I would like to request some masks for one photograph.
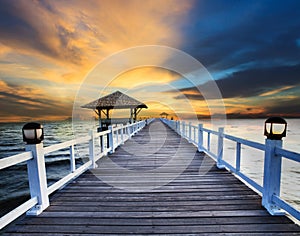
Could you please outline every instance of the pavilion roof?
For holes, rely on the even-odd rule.
[[[145,104],[123,93],[119,91],[117,91],[113,93],[100,98],[82,106],[81,105],[82,108],[95,109],[117,109],[138,108],[148,108]]]

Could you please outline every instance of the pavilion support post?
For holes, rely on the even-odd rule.
[[[134,122],[136,122],[137,118],[137,108],[134,108]]]
[[[132,125],[133,121],[133,110],[134,109],[130,108],[130,122]]]
[[[98,116],[99,126],[102,131],[102,124],[101,111],[102,113],[101,109],[98,109]]]

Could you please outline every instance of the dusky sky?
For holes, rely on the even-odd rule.
[[[60,120],[72,116],[73,101],[80,86],[89,71],[102,60],[112,54],[128,48],[144,45],[162,45],[176,48],[185,52],[195,58],[205,66],[220,89],[228,117],[236,118],[247,117],[264,117],[276,115],[287,117],[300,117],[300,1],[254,0],[206,0],[202,1],[160,0],[133,1],[129,0],[107,0],[69,1],[48,0],[35,1],[27,0],[0,0],[0,122],[36,120]],[[110,85],[110,90],[129,91],[129,95],[143,101],[145,93],[152,93],[156,100],[148,101],[149,110],[143,115],[156,115],[169,109],[158,102],[168,100],[174,104],[173,110],[185,113],[183,98],[188,98],[196,113],[204,117],[210,115],[202,95],[197,89],[177,74],[160,68],[145,67],[129,71],[114,79]],[[176,84],[177,90],[164,89],[166,84]],[[209,86],[210,81],[200,82],[196,85]],[[96,99],[87,98],[83,103]]]

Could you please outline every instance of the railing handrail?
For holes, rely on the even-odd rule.
[[[216,160],[218,168],[227,168],[263,195],[263,201],[262,203],[271,214],[282,214],[281,208],[299,221],[300,219],[300,212],[284,200],[280,198],[280,187],[281,164],[281,159],[274,162],[278,166],[274,166],[272,157],[267,155],[273,155],[278,158],[281,157],[298,162],[300,162],[300,153],[298,153],[284,149],[280,146],[276,146],[276,141],[272,143],[264,144],[226,134],[222,130],[216,131],[210,129],[204,128],[202,124],[196,126],[184,121],[175,121],[161,118],[161,120],[185,139],[197,146],[198,150],[204,152]],[[263,182],[268,182],[268,184],[263,184],[267,186],[267,187],[262,186],[241,172],[240,168],[241,158],[241,144],[256,149],[261,150],[265,152],[265,159],[268,159],[271,169],[275,169],[280,171],[279,173],[274,172],[276,181],[272,180],[273,176],[265,177]],[[223,138],[236,142],[236,153],[235,158],[236,160],[235,167],[223,159]],[[210,150],[211,134],[218,136],[218,149],[217,153],[214,153]],[[203,132],[207,132],[207,149],[203,143]],[[198,131],[198,140],[196,140],[195,130],[194,133],[194,138],[190,130],[194,129]],[[270,171],[266,169],[266,164],[265,162],[264,173],[270,173]],[[272,193],[268,187],[276,189],[276,191]],[[266,154],[269,148],[272,148],[270,153]],[[270,182],[273,187],[268,186]]]
[[[0,159],[0,170],[6,168],[16,165],[29,160],[33,158],[32,153],[33,152],[27,151],[11,156]]]
[[[120,145],[140,130],[146,125],[151,123],[154,119],[148,119],[133,123],[114,127],[110,126],[110,129],[96,133],[95,131],[91,132],[90,135],[71,140],[45,147],[41,146],[41,152],[43,156],[50,153],[63,149],[70,148],[70,154],[71,172],[50,186],[46,188],[46,195],[48,196],[55,191],[59,189],[88,169],[96,166],[96,161],[109,152],[112,153],[116,147]],[[36,196],[31,196],[31,199],[22,204],[18,207],[6,214],[0,218],[0,229],[1,229],[33,207],[37,206],[39,203],[39,198]],[[19,164],[26,161],[34,161],[36,153],[33,151],[25,151],[25,152],[0,159],[0,170],[6,168]],[[74,145],[84,143],[89,141],[90,160],[84,164],[77,168],[76,168],[75,164]],[[102,143],[101,152],[98,156],[95,156],[94,143],[96,139],[100,139]],[[122,141],[114,143],[114,135],[121,130]],[[106,143],[106,149],[104,146],[104,136],[109,136],[113,143]],[[38,209],[36,214],[38,214],[45,209]],[[125,129],[128,137],[124,138]],[[45,165],[45,161],[41,164]],[[29,177],[29,183],[31,178]],[[116,137],[118,137],[117,133]],[[31,193],[32,189],[30,189]]]

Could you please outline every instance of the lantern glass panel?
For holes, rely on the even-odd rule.
[[[271,134],[270,133],[271,127],[271,123],[266,123],[266,129],[267,133]]]
[[[31,140],[36,138],[35,135],[35,130],[33,129],[29,129],[31,130],[24,130],[24,134],[26,139],[31,139]]]
[[[285,124],[273,124],[273,134],[282,134],[283,133],[285,128]]]
[[[42,129],[37,129],[36,131],[37,139],[40,139],[42,135]]]

